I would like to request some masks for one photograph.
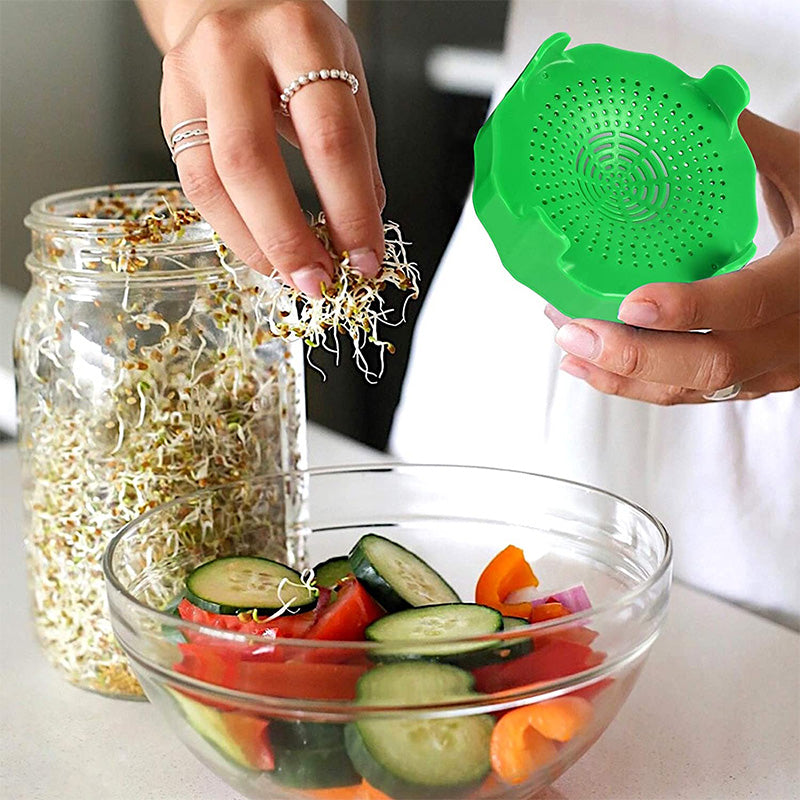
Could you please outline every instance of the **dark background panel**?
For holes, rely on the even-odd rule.
[[[348,4],[349,22],[361,47],[377,122],[379,158],[387,191],[386,218],[399,222],[406,240],[411,241],[410,256],[421,268],[423,297],[458,218],[472,177],[472,143],[486,113],[488,98],[450,94],[433,89],[426,79],[426,60],[434,46],[445,44],[493,49],[501,49],[507,3],[496,0],[392,0],[353,0]],[[390,333],[398,352],[387,359],[385,374],[377,386],[368,386],[352,366],[332,370],[330,358],[323,362],[329,379],[323,384],[313,372],[308,377],[308,401],[310,417],[382,450],[385,446],[404,375],[414,323],[422,302],[409,304],[409,324]]]

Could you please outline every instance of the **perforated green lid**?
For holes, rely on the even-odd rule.
[[[701,79],[693,78],[662,58],[592,43],[564,50],[571,37],[561,32],[546,40],[480,131],[475,143],[474,207],[508,272],[569,316],[616,320],[620,301],[637,286],[660,281],[692,281],[741,268],[754,256],[757,219],[755,200],[755,165],[736,123],[749,98],[748,86],[730,66],[715,66]]]

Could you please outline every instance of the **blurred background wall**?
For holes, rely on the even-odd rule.
[[[56,191],[112,182],[174,179],[175,173],[161,137],[158,115],[160,55],[147,36],[132,0],[0,0],[0,404],[9,379],[11,319],[19,294],[27,289],[28,277],[23,264],[30,238],[21,222],[32,200]],[[461,210],[472,175],[472,141],[485,116],[496,56],[501,46],[507,4],[505,0],[338,0],[329,4],[349,22],[361,47],[378,125],[379,154],[388,196],[385,216],[400,223],[427,287]],[[410,306],[410,324],[391,333],[398,352],[388,360],[385,376],[377,386],[368,386],[353,365],[346,361],[337,368],[323,357],[315,358],[329,376],[325,382],[311,369],[307,377],[309,417],[377,448],[384,448],[402,383],[414,321],[421,303]],[[284,150],[303,207],[316,211],[319,206],[299,154],[287,146]]]

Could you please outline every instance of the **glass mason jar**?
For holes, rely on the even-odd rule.
[[[15,343],[28,569],[37,631],[47,656],[73,684],[107,694],[136,697],[142,693],[113,637],[107,614],[101,561],[105,544],[121,525],[153,507],[211,485],[305,466],[305,439],[302,344],[277,337],[274,319],[291,320],[293,309],[277,283],[228,258],[211,231],[175,185],[137,184],[73,191],[34,202],[25,224],[32,230],[32,251],[27,261],[33,282],[18,319]],[[302,515],[305,495],[301,486],[287,486],[268,503],[248,503],[246,481],[237,497],[188,513],[165,546],[206,546],[209,535],[219,555],[236,551],[236,535],[258,515],[261,554],[287,559],[287,522]]]

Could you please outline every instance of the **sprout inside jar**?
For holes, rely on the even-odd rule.
[[[387,248],[389,262],[375,282],[367,284],[340,257],[337,279],[322,300],[305,300],[273,278],[262,276],[233,259],[175,186],[137,184],[72,192],[37,201],[26,221],[32,232],[32,251],[27,262],[33,280],[17,325],[15,348],[26,520],[26,547],[36,629],[48,658],[74,684],[107,694],[134,697],[142,692],[115,640],[106,612],[101,559],[107,540],[125,523],[152,508],[205,487],[267,473],[290,472],[306,465],[302,339],[314,346],[338,347],[335,331],[344,330],[359,357],[366,343],[391,351],[377,330],[388,319],[378,292],[388,282],[416,297],[416,270],[406,262],[401,239]],[[303,562],[303,543],[289,535],[303,515],[306,488],[291,479],[267,502],[251,502],[245,480],[238,495],[207,507],[195,506],[160,547],[186,548],[204,541],[213,528],[217,554],[238,553],[244,538],[264,556]],[[316,220],[314,228],[329,248],[323,220]],[[143,549],[142,559],[165,557]]]

